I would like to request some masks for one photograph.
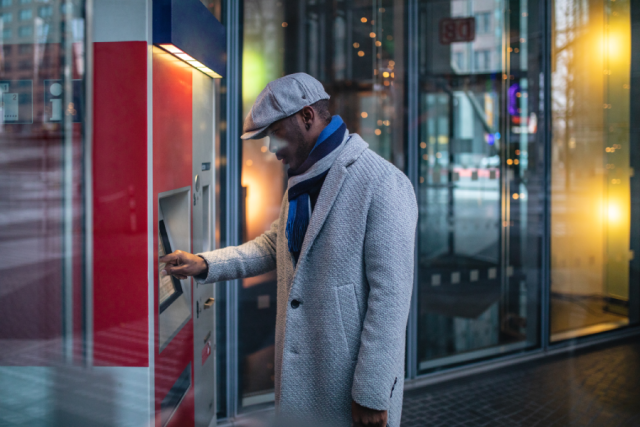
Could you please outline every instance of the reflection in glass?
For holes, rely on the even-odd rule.
[[[254,100],[267,83],[286,74],[305,71],[320,80],[331,97],[331,110],[342,116],[351,132],[357,132],[370,144],[370,148],[403,170],[405,166],[403,109],[404,105],[404,11],[402,3],[390,0],[350,2],[318,2],[310,0],[244,0],[243,74],[242,87],[243,115],[247,115]],[[239,334],[240,398],[243,407],[273,401],[273,372],[276,282],[274,273],[244,280],[240,295]],[[242,174],[244,220],[242,229],[244,242],[262,234],[278,216],[286,184],[286,170],[269,151],[267,138],[257,141],[243,141]]]
[[[618,328],[629,323],[630,262],[635,255],[630,251],[631,201],[630,178],[633,174],[630,153],[631,21],[629,0],[612,1],[596,0],[586,2],[574,0],[556,0],[553,4],[552,98],[553,128],[552,154],[551,317],[551,341],[557,341]]]
[[[36,14],[38,4],[4,1],[0,5],[1,22],[0,89],[1,102],[0,117],[0,258],[0,365],[47,366],[81,361],[83,356],[83,226],[82,183],[84,87],[84,2],[67,2],[70,13],[64,14],[58,7],[48,14]],[[66,78],[63,72],[65,67],[70,71]]]
[[[420,111],[418,200],[420,213],[418,225],[418,285],[419,289],[418,338],[418,369],[423,372],[449,365],[533,346],[538,342],[539,278],[539,244],[541,236],[541,194],[542,166],[541,136],[537,130],[539,33],[537,27],[537,2],[503,1],[489,3],[478,0],[421,0],[420,5]],[[438,32],[441,22],[475,16],[475,33],[468,42],[447,43]],[[505,20],[504,10],[511,9],[510,20]],[[504,44],[505,35],[511,36],[508,44]]]

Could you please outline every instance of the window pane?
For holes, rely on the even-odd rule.
[[[38,12],[40,17],[44,18],[52,16],[53,12],[53,10],[52,6],[44,6],[39,8],[39,12]]]
[[[78,1],[77,13],[71,17],[71,22],[59,22],[43,29],[41,19],[32,17],[30,9],[20,9],[21,2],[3,1],[3,21],[8,22],[13,15],[23,21],[17,32],[20,37],[31,35],[34,27],[42,29],[43,38],[12,39],[12,28],[2,28],[2,48],[3,60],[0,69],[0,94],[2,101],[0,116],[0,256],[3,260],[0,273],[0,366],[58,366],[64,363],[81,365],[84,357],[83,252],[84,234],[83,184],[84,80],[85,75],[83,2]],[[47,386],[40,384],[36,392],[27,388],[11,390],[21,396],[43,396]],[[43,378],[41,370],[30,382],[27,376],[15,381],[16,388],[28,383],[35,384]],[[60,27],[71,28],[70,37],[64,40],[59,31]],[[0,424],[17,415],[10,412],[0,414]],[[27,420],[34,415],[25,410],[15,420]],[[16,374],[17,370],[5,369],[1,375]],[[43,401],[41,407],[49,406],[51,401]],[[24,421],[25,425],[38,424],[33,421]],[[65,80],[65,65],[70,73]],[[20,372],[38,372],[26,368]]]
[[[597,0],[587,3],[576,0],[555,0],[553,4],[552,98],[553,103],[552,177],[551,340],[556,341],[618,328],[629,324],[629,307],[639,303],[630,300],[630,283],[639,286],[630,276],[630,262],[639,255],[631,250],[631,206],[638,203],[639,193],[631,194],[631,178],[640,167],[637,160],[632,162],[630,132],[630,109],[635,101],[631,96],[631,29],[630,0],[612,1]]]
[[[467,361],[524,349],[539,344],[540,245],[542,234],[543,136],[536,126],[540,117],[540,27],[537,1],[504,0],[493,3],[490,12],[483,0],[421,0],[419,20],[420,125],[418,202],[420,215],[418,226],[418,340],[418,371],[424,372]],[[473,40],[447,39],[447,34],[438,32],[445,25],[453,25],[453,34]],[[476,16],[476,37],[467,32],[468,18]],[[504,19],[503,10],[511,10],[509,20]]]
[[[31,26],[20,26],[18,30],[18,36],[22,38],[28,37],[32,35],[33,31]]]
[[[242,84],[243,114],[247,114],[254,100],[267,83],[286,74],[305,71],[320,80],[331,97],[332,113],[342,115],[350,132],[358,132],[369,144],[372,149],[402,169],[405,165],[403,110],[404,102],[404,34],[402,1],[320,2],[309,0],[244,0],[243,80]],[[274,273],[245,280],[240,295],[239,333],[241,392],[239,398],[242,407],[269,401],[273,395],[273,355],[276,283]],[[268,150],[268,139],[257,141],[243,141],[242,177],[244,212],[243,240],[250,240],[263,233],[278,216],[286,184],[286,170]]]

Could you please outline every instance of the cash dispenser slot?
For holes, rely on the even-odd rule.
[[[158,209],[158,257],[179,249],[190,253],[191,248],[190,209],[190,187],[183,188],[159,194]],[[159,346],[161,352],[185,325],[191,317],[191,299],[189,283],[190,279],[180,280],[172,276],[163,276],[161,272],[165,265],[159,261],[158,270],[157,296],[158,300],[159,322]]]

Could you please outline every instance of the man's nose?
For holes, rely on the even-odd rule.
[[[276,138],[272,137],[269,137],[269,150],[270,152],[275,154],[282,145],[280,141]]]

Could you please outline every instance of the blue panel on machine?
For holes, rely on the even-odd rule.
[[[153,43],[157,45],[166,44],[173,45],[194,58],[221,76],[225,76],[226,62],[226,32],[224,27],[206,7],[198,0],[155,0],[153,4]]]

